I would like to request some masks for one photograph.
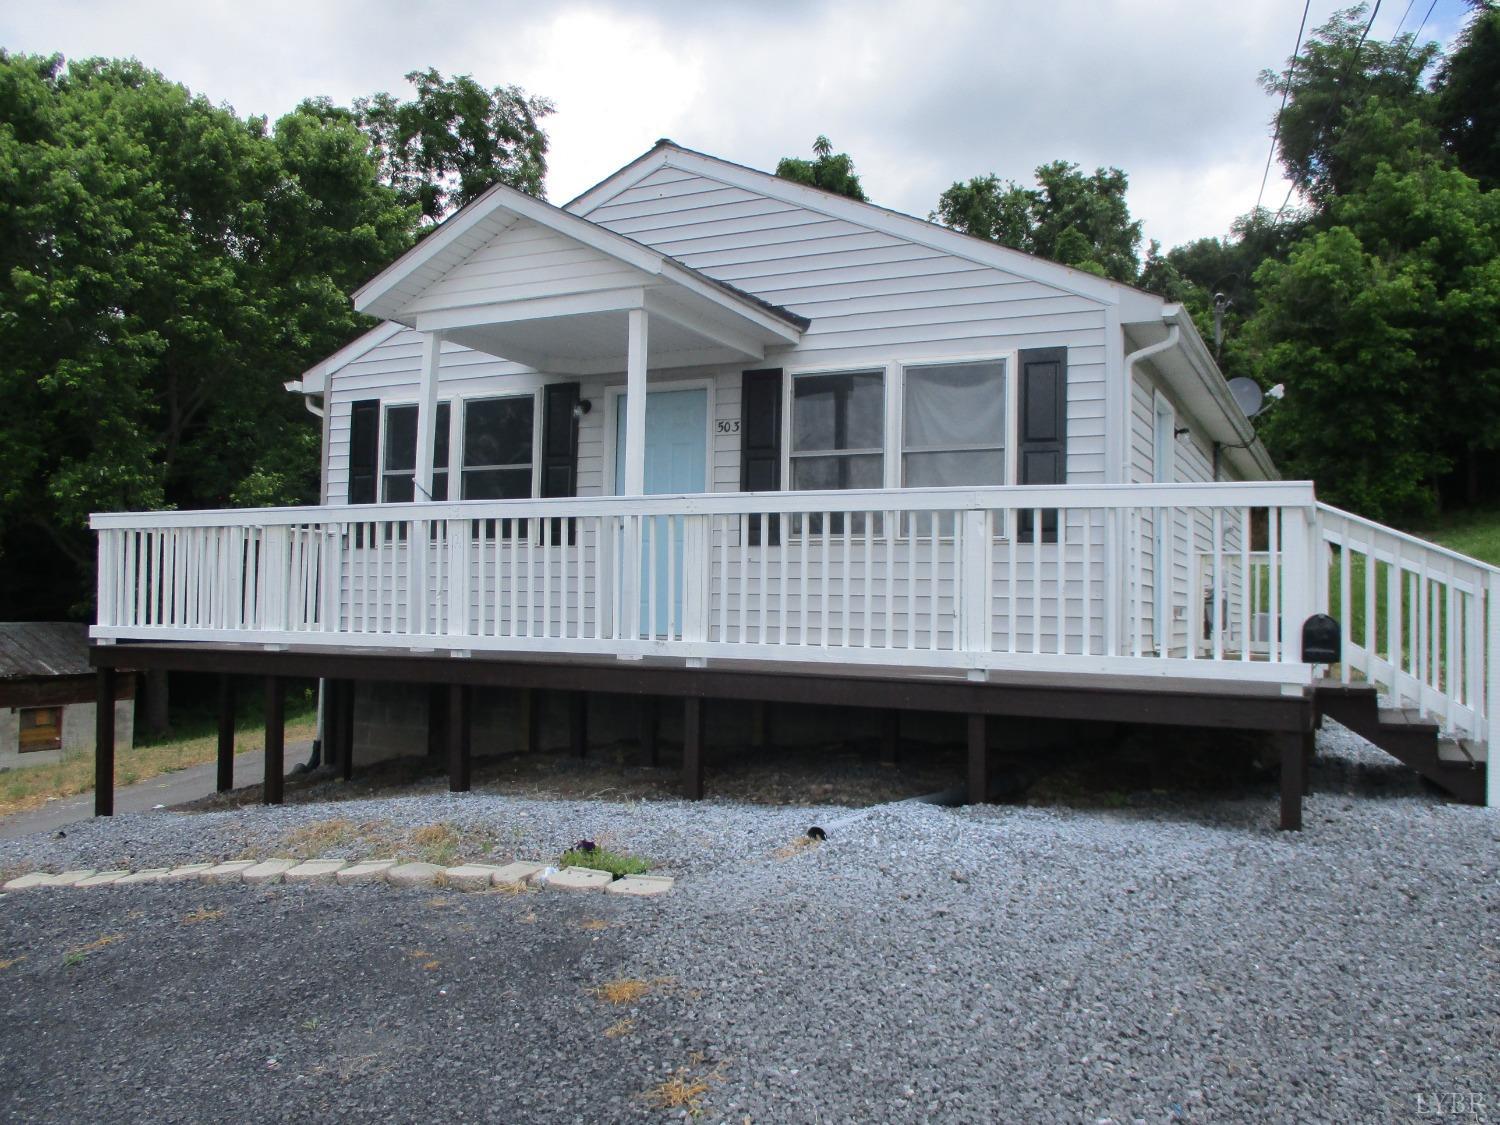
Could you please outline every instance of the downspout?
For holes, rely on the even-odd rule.
[[[318,679],[315,731],[311,754],[307,763],[298,767],[294,772],[306,772],[318,768],[321,763],[325,721],[324,710],[326,682],[322,677]],[[325,422],[325,410],[322,406],[315,404],[312,394],[305,391],[304,384],[299,380],[284,383],[284,387],[289,392],[302,394],[305,408],[321,422]],[[326,456],[323,464],[320,468],[320,478],[326,470]],[[323,427],[326,439],[326,423]],[[326,454],[326,442],[322,444]]]
[[[1132,410],[1135,367],[1139,362],[1176,347],[1180,338],[1180,327],[1174,323],[1168,326],[1168,334],[1163,340],[1129,353],[1125,358],[1125,400],[1119,417],[1121,424],[1127,426],[1127,438],[1124,447],[1121,482],[1131,483],[1130,445],[1128,428]]]

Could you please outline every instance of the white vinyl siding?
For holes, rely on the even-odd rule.
[[[856,369],[890,363],[1006,355],[1018,349],[1054,346],[1068,347],[1068,481],[1100,484],[1105,478],[1105,307],[1100,303],[1017,275],[676,168],[664,167],[582,215],[813,321],[798,346],[759,365]]]

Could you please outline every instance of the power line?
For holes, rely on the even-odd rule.
[[[1401,29],[1415,4],[1416,0],[1408,0],[1408,4],[1401,18],[1392,33],[1391,41],[1393,45],[1398,37]]]
[[[1310,9],[1311,0],[1306,0],[1287,74],[1282,100],[1275,119],[1272,138],[1254,210],[1259,212],[1269,172],[1276,150],[1282,117],[1289,97],[1292,76],[1294,72]]]
[[[1340,88],[1347,84],[1349,64],[1346,63],[1345,71],[1336,87],[1328,109],[1323,116],[1314,135],[1314,144],[1320,139],[1338,105],[1338,93]],[[1357,64],[1364,44],[1379,12],[1383,0],[1375,0],[1371,13],[1352,54],[1350,63]],[[1299,180],[1294,180],[1290,186],[1281,206],[1276,213],[1275,220],[1279,220],[1289,203],[1291,196],[1299,185]]]
[[[1416,42],[1419,38],[1422,32],[1434,11],[1438,0],[1432,0],[1432,1],[1421,23],[1412,36],[1412,42]],[[1408,43],[1408,52],[1410,47]]]

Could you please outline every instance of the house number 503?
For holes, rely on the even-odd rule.
[[[740,420],[716,420],[717,432],[721,434],[731,434],[740,432]]]

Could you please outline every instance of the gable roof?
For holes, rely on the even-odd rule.
[[[89,673],[87,627],[83,624],[68,622],[0,622],[0,680],[80,675]]]
[[[810,320],[705,274],[661,252],[503,184],[496,184],[443,222],[437,229],[352,294],[356,310],[390,320],[403,320],[403,307],[477,250],[519,222],[530,221],[620,263],[686,289],[768,327],[779,325],[792,330],[786,334],[788,343],[809,326]]]
[[[982,265],[1001,269],[1104,304],[1124,306],[1127,319],[1143,319],[1157,314],[1167,303],[1164,297],[891,209],[785,179],[766,172],[678,145],[662,138],[647,152],[564,205],[564,211],[584,217],[663,167],[691,172],[834,218],[841,219]]]

